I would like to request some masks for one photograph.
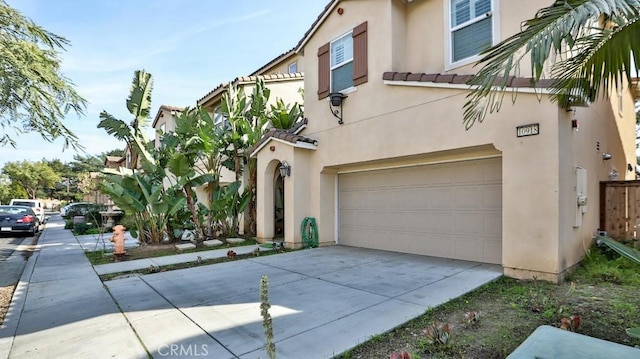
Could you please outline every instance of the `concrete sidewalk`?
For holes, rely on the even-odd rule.
[[[0,333],[0,358],[146,358],[150,355],[157,358],[198,357],[225,358],[266,358],[259,306],[259,287],[261,275],[267,275],[270,283],[270,300],[276,346],[279,358],[330,358],[423,313],[427,307],[436,306],[501,276],[501,268],[494,265],[338,246],[300,251],[108,281],[103,284],[86,257],[79,242],[64,229],[62,220],[52,217],[40,239],[39,248],[29,260],[15,294],[10,311]],[[127,261],[101,267],[101,271],[123,271]]]
[[[39,240],[38,248],[29,259],[16,289],[10,309],[0,330],[0,357],[15,358],[148,358],[147,352],[131,327],[108,292],[102,284],[75,238],[64,227],[64,222],[54,217],[46,226]]]

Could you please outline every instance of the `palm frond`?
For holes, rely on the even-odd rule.
[[[552,100],[557,101],[560,106],[568,107],[573,99],[581,97],[594,102],[602,90],[606,91],[614,86],[618,89],[622,88],[624,80],[631,81],[631,76],[639,66],[640,44],[640,16],[636,16],[635,18],[612,29],[603,29],[578,39],[575,45],[576,55],[554,65],[552,69],[552,76],[555,80],[551,88]],[[632,63],[632,58],[637,61]]]
[[[567,48],[572,50],[591,29],[590,25],[595,23],[602,16],[619,21],[628,22],[637,17],[640,10],[640,0],[566,0],[555,2],[552,6],[541,9],[534,18],[523,22],[523,30],[492,47],[483,53],[484,57],[477,63],[484,66],[468,84],[475,86],[470,94],[464,108],[464,126],[468,129],[476,122],[482,122],[488,112],[498,111],[510,76],[520,76],[520,63],[528,53],[531,63],[532,85],[543,76],[545,66],[548,62],[564,55]]]

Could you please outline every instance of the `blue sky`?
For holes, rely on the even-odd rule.
[[[78,93],[90,102],[85,116],[69,115],[64,122],[80,139],[88,154],[96,154],[125,146],[96,127],[102,109],[127,122],[131,119],[125,106],[134,71],[142,68],[153,74],[152,117],[161,104],[177,106],[193,106],[197,100],[221,83],[249,74],[279,55],[293,48],[323,9],[329,0],[238,0],[234,1],[212,0],[7,0],[8,4],[46,29],[68,39],[72,43],[62,55],[62,72],[75,83]],[[71,161],[75,152],[71,149],[63,150],[63,142],[59,140],[49,143],[36,134],[17,136],[17,148],[0,147],[0,168],[9,161],[52,159],[57,158],[65,162]]]

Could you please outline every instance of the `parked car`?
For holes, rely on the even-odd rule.
[[[85,216],[89,213],[92,212],[100,211],[104,210],[104,206],[99,205],[94,203],[84,202],[77,202],[69,204],[61,209],[61,216],[64,218],[72,218],[75,216]]]
[[[0,205],[0,234],[26,233],[33,236],[38,232],[39,228],[40,222],[36,214],[31,207],[14,205]]]
[[[46,219],[45,215],[44,206],[42,202],[38,200],[32,199],[12,199],[9,204],[15,206],[24,206],[31,207],[33,210],[40,223],[45,223]]]
[[[81,207],[86,206],[90,204],[89,202],[72,202],[62,207],[60,211],[60,215],[64,218],[68,217],[68,212],[75,207]]]

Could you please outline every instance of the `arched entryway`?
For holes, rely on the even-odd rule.
[[[273,199],[274,209],[274,237],[278,239],[284,239],[284,233],[285,228],[284,221],[285,216],[284,199],[285,194],[284,187],[284,181],[281,175],[278,167],[277,167],[274,174],[274,183],[273,187],[274,195]]]

